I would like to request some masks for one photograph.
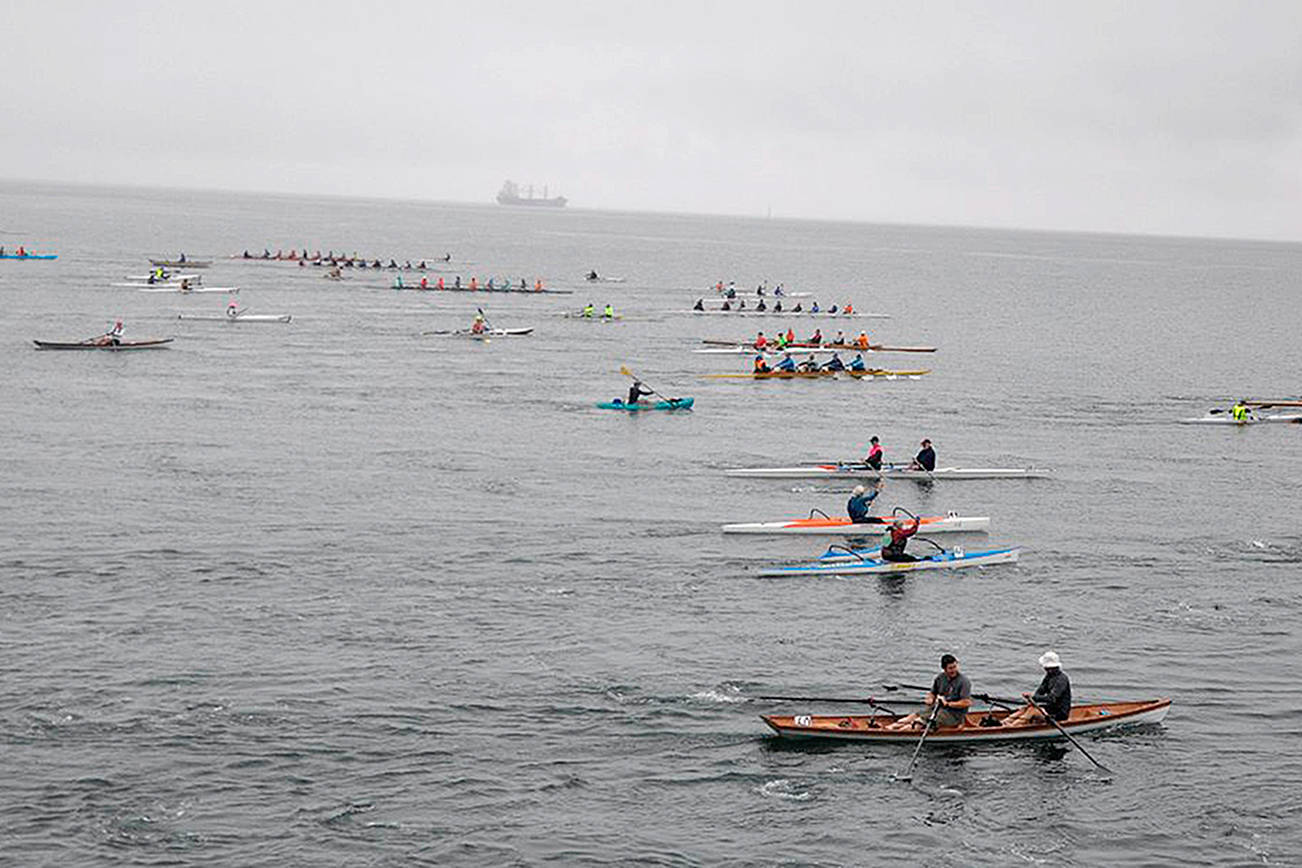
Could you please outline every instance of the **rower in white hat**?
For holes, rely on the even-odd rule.
[[[1027,705],[1011,713],[1002,723],[1004,727],[1047,723],[1043,714],[1048,713],[1055,720],[1060,722],[1068,719],[1071,708],[1071,686],[1067,675],[1062,671],[1060,658],[1052,649],[1039,656],[1039,663],[1046,673],[1034,694],[1023,692],[1022,697],[1027,700]]]

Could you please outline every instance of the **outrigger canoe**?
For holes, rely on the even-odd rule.
[[[760,715],[761,719],[779,736],[789,738],[834,739],[898,744],[913,747],[919,743],[919,732],[911,730],[890,731],[883,728],[895,718],[888,714],[866,715]],[[1167,716],[1171,699],[1162,699],[1086,704],[1073,707],[1068,719],[1059,723],[1062,729],[1074,735],[1125,726],[1159,723]],[[936,728],[926,739],[926,745],[1030,740],[1050,740],[1063,738],[1061,731],[1047,722],[1005,728],[980,725],[983,718],[1004,719],[1010,712],[1002,710],[967,713],[964,726]]]
[[[511,293],[526,295],[535,295],[558,294],[571,295],[575,293],[571,290],[564,290],[545,288],[541,289],[497,286],[491,289],[485,286],[479,286],[473,289],[467,286],[456,287],[450,286],[439,287],[433,284],[422,286],[418,284],[388,285],[388,289],[401,291],[410,290],[440,293],[444,292]]]
[[[21,260],[53,260],[58,258],[58,254],[21,254],[23,255],[5,253],[0,255],[0,259]]]
[[[34,340],[37,349],[46,350],[90,350],[121,351],[165,348],[174,340],[171,338],[140,341],[122,341],[117,344],[107,344],[103,345],[86,342],[53,342]]]
[[[149,259],[150,263],[156,267],[183,268],[207,268],[211,266],[212,260],[188,260]]]
[[[1048,476],[1047,471],[1030,468],[973,468],[939,467],[931,471],[909,469],[907,465],[884,465],[879,471],[859,462],[846,462],[792,467],[766,468],[740,468],[724,470],[725,475],[735,477],[785,479],[819,479],[823,478],[844,479],[911,479],[925,481],[940,479],[991,479],[1014,478],[1042,478]]]
[[[769,353],[818,351],[853,352],[890,352],[933,353],[937,351],[937,347],[911,346],[900,347],[869,343],[867,348],[854,344],[824,342],[819,344],[797,341],[786,344],[783,349],[778,349],[771,340],[765,348],[765,352]],[[757,352],[753,342],[710,339],[703,339],[702,343],[712,347],[714,352],[740,354]]]
[[[835,379],[842,375],[856,379],[918,379],[930,373],[930,370],[900,370],[868,369],[861,371],[847,370],[838,371],[823,370],[811,371],[782,371],[704,374],[706,378],[721,379],[786,380],[795,379]]]
[[[138,292],[153,293],[192,294],[231,293],[237,293],[241,290],[237,287],[215,287],[193,286],[186,288],[178,286],[171,286],[124,284],[114,284],[116,285],[136,287]]]
[[[251,314],[242,313],[234,316],[215,314],[178,314],[178,320],[203,321],[247,322],[266,323],[290,323],[293,315]]]
[[[824,575],[896,574],[921,570],[952,569],[1017,562],[1021,548],[1009,548],[970,552],[960,549],[947,550],[906,562],[882,561],[879,548],[862,555],[842,553],[831,550],[819,562],[805,565],[773,567],[760,570],[758,575],[762,577],[782,577]]]
[[[597,408],[628,411],[633,412],[653,410],[679,410],[690,409],[694,403],[694,397],[684,397],[654,402],[638,402],[631,404],[618,400],[596,403]]]
[[[1228,413],[1219,415],[1210,415],[1203,417],[1178,420],[1180,424],[1244,426],[1265,423],[1283,423],[1302,424],[1302,414],[1279,414],[1255,416],[1242,420],[1235,420]]]
[[[521,328],[499,328],[487,329],[482,332],[477,333],[470,329],[438,330],[422,332],[422,335],[432,335],[462,337],[469,337],[490,336],[494,337],[513,336],[523,336],[531,334],[534,330],[531,326]]]
[[[880,522],[854,523],[847,517],[828,517],[824,516],[784,521],[729,524],[721,526],[722,532],[729,534],[849,536],[865,536],[883,534],[889,526],[890,518]],[[924,516],[919,518],[919,533],[964,532],[979,532],[988,530],[990,517],[974,516],[964,516],[951,512],[942,516]]]

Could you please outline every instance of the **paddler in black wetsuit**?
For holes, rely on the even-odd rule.
[[[907,540],[917,532],[919,525],[919,519],[915,517],[908,520],[901,517],[894,520],[890,528],[890,541],[881,549],[881,557],[883,561],[894,562],[915,562],[917,558],[906,553]]]
[[[694,311],[704,311],[703,299],[698,299],[692,309]]]
[[[914,470],[924,470],[930,472],[935,470],[936,460],[935,452],[929,439],[924,439],[921,443],[921,448],[911,463],[909,469]]]
[[[630,387],[627,400],[627,405],[634,405],[638,403],[640,397],[655,394],[652,390],[642,388],[642,382],[635,380]]]

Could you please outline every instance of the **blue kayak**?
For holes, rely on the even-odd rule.
[[[695,399],[691,397],[685,397],[655,402],[640,402],[629,404],[620,399],[607,402],[600,402],[596,406],[601,409],[623,410],[632,412],[648,410],[670,410],[691,409]]]
[[[26,254],[20,255],[16,254],[0,253],[0,259],[25,260],[25,259],[38,260],[53,260],[58,258],[57,254]]]

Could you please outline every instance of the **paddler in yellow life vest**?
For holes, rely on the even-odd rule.
[[[1247,399],[1243,399],[1232,407],[1230,413],[1232,420],[1238,423],[1244,423],[1256,419],[1247,403]]]
[[[615,316],[613,305],[607,303],[604,307],[602,315],[602,318],[607,319],[613,319]]]
[[[595,313],[595,307],[592,303],[588,303],[582,310],[581,314],[583,318],[593,318]]]

